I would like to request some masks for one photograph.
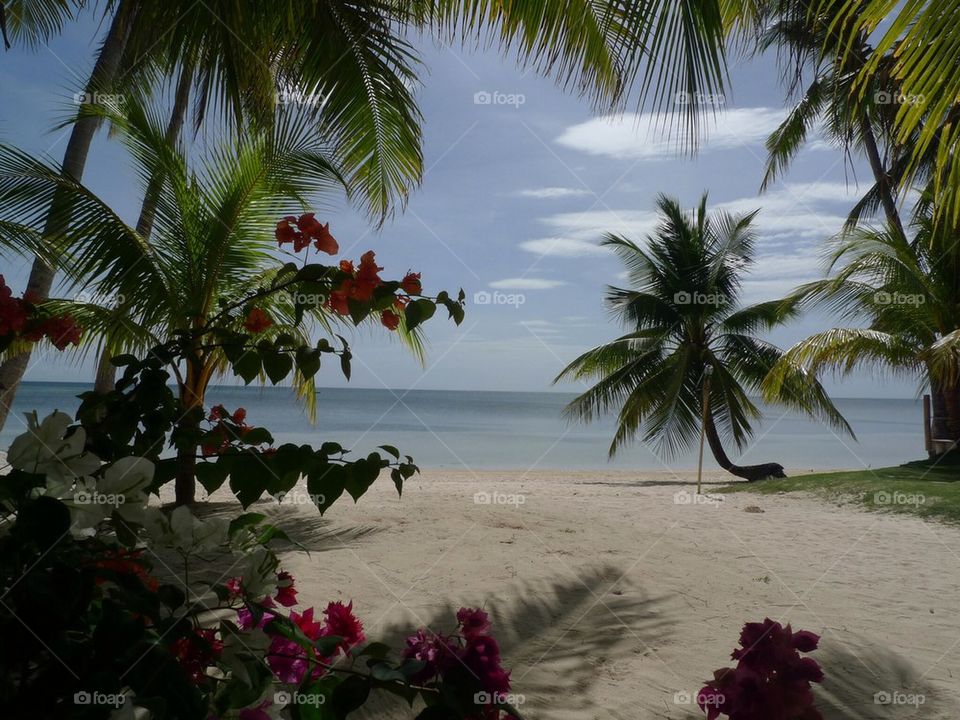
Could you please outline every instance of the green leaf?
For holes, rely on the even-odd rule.
[[[391,470],[391,477],[398,492],[398,496],[402,497],[402,488],[404,479],[399,469],[395,468]]]
[[[293,360],[288,353],[284,353],[275,352],[264,354],[262,358],[263,368],[270,381],[275,385],[287,377],[293,366]]]
[[[351,374],[351,364],[352,355],[349,350],[344,350],[340,357],[341,370],[346,379],[349,381]]]
[[[396,459],[399,459],[400,455],[399,450],[395,447],[391,445],[382,445],[378,447],[383,450],[392,456]]]
[[[259,353],[253,349],[247,349],[233,364],[234,373],[239,376],[248,384],[257,378],[261,370],[262,363]]]
[[[343,493],[348,478],[345,466],[323,462],[318,462],[310,469],[307,479],[307,486],[308,492],[322,515]]]
[[[347,480],[344,487],[354,500],[357,501],[366,492],[376,479],[379,474],[380,467],[379,462],[374,463],[367,459],[361,459],[344,466],[347,470]]]
[[[370,692],[370,683],[368,679],[356,675],[352,675],[347,678],[334,689],[332,697],[332,705],[335,715],[339,719],[346,718],[348,714],[362,706],[366,701]]]
[[[266,428],[260,427],[253,427],[248,430],[241,436],[240,441],[247,445],[273,444],[273,436]]]
[[[296,351],[296,357],[297,367],[301,374],[307,379],[312,378],[317,372],[321,365],[321,351],[302,347]]]
[[[200,462],[196,464],[195,471],[196,478],[208,493],[213,493],[222,486],[230,472],[232,461],[232,456],[228,455],[223,455],[215,462]]]
[[[434,314],[436,310],[435,304],[431,301],[427,299],[419,299],[411,302],[406,306],[405,313],[406,326],[408,330],[412,330],[425,321],[431,318]]]
[[[247,452],[242,456],[238,456],[232,467],[229,486],[245,509],[261,497],[265,490],[265,484],[263,479],[266,469]]]
[[[123,367],[134,364],[139,362],[135,355],[129,354],[114,355],[110,360],[111,364],[117,367]]]

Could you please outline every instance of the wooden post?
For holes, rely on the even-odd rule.
[[[931,402],[931,397],[928,393],[923,396],[923,424],[925,448],[929,456],[933,456],[934,452],[933,448],[932,433]]]
[[[701,429],[699,444],[699,458],[698,463],[697,486],[696,495],[701,494],[703,458],[705,433],[705,426],[709,411],[709,406],[710,378],[713,370],[713,366],[707,365],[704,370],[704,378],[702,408]]]

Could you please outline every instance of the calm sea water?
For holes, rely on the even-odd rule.
[[[407,392],[370,389],[320,389],[317,425],[312,426],[289,388],[216,387],[209,392],[208,403],[221,403],[231,409],[241,406],[248,410],[248,423],[268,427],[280,442],[312,443],[331,439],[364,454],[384,443],[393,444],[427,468],[492,469],[687,469],[696,466],[695,452],[664,462],[642,442],[626,449],[612,462],[607,461],[607,448],[615,426],[611,418],[589,425],[568,424],[561,416],[562,407],[574,396],[560,393],[534,393],[416,390]],[[778,408],[770,408],[758,427],[752,444],[739,458],[745,463],[777,461],[789,468],[839,468],[884,467],[923,457],[922,414],[920,401],[901,399],[837,399],[836,403],[856,431],[857,440],[837,436],[827,427]],[[36,408],[42,415],[56,409],[73,414],[78,404],[76,395],[88,388],[82,384],[54,383],[25,383],[16,397],[13,413],[22,418],[22,413]],[[0,434],[0,448],[5,448],[25,427],[13,414]],[[732,446],[727,452],[733,459],[739,456]],[[715,467],[708,453],[707,467]]]

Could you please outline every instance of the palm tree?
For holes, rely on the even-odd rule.
[[[597,2],[514,4],[416,0],[355,3],[342,0],[323,2],[239,3],[234,1],[134,3],[124,0],[108,0],[100,6],[112,23],[86,91],[93,93],[154,85],[158,75],[170,77],[179,65],[197,68],[197,121],[214,105],[239,128],[249,118],[269,124],[278,91],[292,89],[324,99],[311,110],[333,145],[333,160],[372,213],[382,220],[419,180],[422,168],[419,116],[413,93],[420,58],[406,36],[411,31],[430,31],[463,43],[483,36],[533,67],[608,108],[621,106],[634,87],[660,107],[682,89],[695,99],[724,85],[724,29],[736,14],[730,1]],[[41,40],[59,31],[77,8],[66,0],[8,0],[0,4],[13,38]],[[29,352],[14,356],[0,365],[0,427],[29,361]],[[75,125],[63,167],[79,181],[96,125],[92,121]],[[54,279],[52,269],[37,258],[27,286],[36,297],[48,297]],[[62,216],[62,203],[54,204],[47,232],[54,233],[53,216]],[[696,107],[689,106],[688,123],[695,130]]]
[[[897,105],[891,133],[894,143],[907,149],[906,161],[898,179],[902,188],[925,184],[919,181],[932,159],[934,175],[934,220],[954,227],[960,219],[960,125],[956,120],[960,114],[960,70],[956,50],[960,43],[960,25],[955,21],[960,15],[960,0],[921,0],[905,3],[892,3],[887,0],[803,0],[794,5],[810,7],[810,14],[831,16],[830,31],[837,34],[837,41],[823,47],[823,55],[835,55],[837,65],[844,65],[859,53],[864,36],[873,38],[873,51],[859,67],[853,69],[851,93],[855,97],[869,95],[879,75],[895,78],[903,95],[914,101]]]
[[[845,27],[837,27],[834,23],[841,11],[842,0],[825,7],[816,0],[779,0],[771,4],[758,47],[762,51],[777,50],[792,95],[797,91],[806,73],[811,71],[812,77],[785,119],[767,140],[768,158],[762,189],[782,174],[806,142],[811,129],[819,124],[825,137],[846,154],[861,151],[868,160],[875,183],[851,211],[848,225],[853,226],[868,212],[881,208],[890,227],[903,229],[898,206],[899,182],[906,167],[910,146],[896,143],[892,131],[896,109],[895,100],[901,96],[901,86],[889,72],[893,56],[884,57],[866,93],[854,93],[857,75],[874,54],[865,31],[852,24],[857,17],[849,18]],[[855,51],[842,55],[837,50],[851,32],[857,40]],[[923,168],[929,173],[931,163],[929,157]]]
[[[741,308],[738,303],[744,271],[753,261],[755,212],[747,214],[707,213],[705,194],[693,214],[685,213],[676,200],[660,195],[656,203],[662,220],[654,235],[647,237],[644,248],[623,236],[608,235],[602,243],[616,252],[626,269],[631,288],[608,287],[605,299],[613,315],[628,331],[613,341],[589,350],[568,365],[556,379],[597,379],[596,383],[567,406],[567,416],[586,422],[615,409],[619,424],[609,450],[611,456],[639,434],[667,458],[689,448],[697,436],[703,409],[700,388],[706,369],[713,368],[704,431],[717,463],[734,475],[750,480],[783,475],[783,467],[775,462],[739,467],[728,458],[722,442],[730,439],[742,451],[761,412],[748,393],[758,393],[769,370],[782,359],[782,350],[755,336],[758,331],[776,327],[795,314],[794,305],[775,300]],[[842,431],[853,433],[817,382],[794,365],[786,371],[776,401],[826,421]]]
[[[957,233],[934,223],[932,209],[925,203],[921,203],[912,240],[906,238],[895,229],[859,229],[836,238],[828,261],[828,272],[836,271],[835,276],[799,287],[791,300],[803,305],[826,307],[858,325],[866,321],[866,326],[840,327],[817,333],[790,348],[765,381],[765,393],[775,395],[781,391],[782,375],[798,364],[815,374],[832,370],[845,375],[861,368],[873,368],[911,377],[931,389],[935,422],[933,430],[936,437],[960,440],[960,251],[956,246]]]
[[[277,219],[310,199],[344,187],[344,181],[324,153],[326,142],[307,117],[282,114],[269,132],[240,133],[191,165],[179,147],[168,144],[163,122],[139,103],[127,102],[123,113],[102,110],[127,148],[144,186],[157,177],[164,178],[157,191],[153,234],[147,239],[125,224],[107,204],[73,177],[10,146],[0,146],[0,226],[42,243],[35,229],[44,220],[53,196],[63,197],[71,208],[61,214],[55,249],[68,291],[85,291],[107,301],[101,304],[51,300],[47,306],[70,312],[91,335],[123,338],[123,350],[140,354],[184,331],[193,331],[222,314],[224,305],[269,283],[275,270],[265,270],[276,247],[273,231]],[[202,406],[210,379],[230,368],[222,348],[198,349],[178,378],[180,401],[185,411]],[[285,294],[272,295],[264,307],[275,323],[263,337],[284,332],[302,343],[309,342],[310,325],[297,325],[293,300]],[[195,448],[178,451],[177,502],[193,501]],[[293,377],[299,393],[312,397],[313,381],[299,373]],[[321,307],[310,309],[317,322],[330,322]],[[110,298],[122,299],[124,313],[118,314],[110,306]]]

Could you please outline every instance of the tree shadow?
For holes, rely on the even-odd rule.
[[[675,487],[679,489],[694,487],[696,486],[696,479],[690,480],[673,479],[671,480],[646,480],[615,482],[613,481],[583,481],[576,483],[579,485],[597,485],[626,488],[635,487]],[[733,484],[737,484],[739,479],[731,475],[729,480],[713,480],[709,481],[705,480],[701,483],[703,487],[713,486],[718,487],[725,487]]]
[[[829,636],[821,642],[821,647],[813,654],[824,670],[825,680],[815,691],[818,707],[826,720],[902,720],[923,718],[923,720],[953,720],[960,716],[960,704],[955,696],[948,697],[945,692],[923,677],[921,672],[902,656],[884,647],[854,636],[847,645],[829,642]]]
[[[433,632],[450,633],[456,625],[455,615],[459,606],[482,606],[490,615],[505,665],[512,670],[512,692],[524,697],[519,708],[526,718],[594,718],[598,709],[591,704],[591,689],[600,681],[624,671],[617,663],[633,655],[653,653],[675,624],[662,608],[665,598],[651,596],[622,578],[622,570],[606,565],[574,578],[548,579],[517,583],[497,599],[467,597],[447,603],[428,617],[415,618],[411,613],[376,634],[392,647],[403,647],[405,638],[417,627],[424,625]],[[376,694],[357,716],[365,718],[410,718],[410,707],[383,694]]]
[[[273,547],[279,551],[300,549],[310,552],[322,552],[341,549],[383,531],[383,527],[371,525],[355,525],[347,526],[321,516],[312,505],[306,507],[279,504],[270,500],[261,500],[251,505],[246,512],[260,513],[266,516],[265,522],[278,526],[284,530],[292,542],[277,541]],[[230,520],[237,516],[239,506],[234,502],[208,502],[197,505],[193,512],[200,518],[218,517]]]

